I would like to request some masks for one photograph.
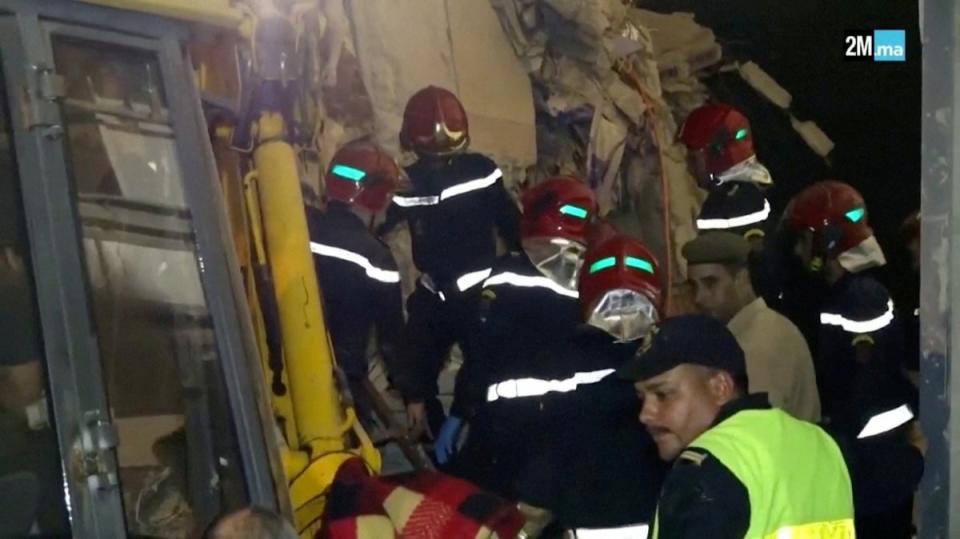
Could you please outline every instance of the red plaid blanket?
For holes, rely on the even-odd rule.
[[[485,492],[465,481],[434,471],[421,472],[402,480],[369,476],[360,459],[354,459],[341,466],[329,493],[322,527],[316,539],[427,539],[468,538],[511,539],[517,536],[524,524],[524,518],[512,503]]]

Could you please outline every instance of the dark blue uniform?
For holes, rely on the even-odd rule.
[[[702,233],[712,230],[724,230],[743,235],[758,233],[762,236],[766,233],[771,209],[762,189],[755,184],[742,182],[730,182],[710,191],[702,206],[697,219],[698,231]]]
[[[851,274],[845,276],[832,287],[830,296],[820,314],[819,352],[816,368],[825,421],[838,438],[849,440],[859,452],[868,454],[877,453],[884,444],[906,439],[906,431],[912,424],[889,416],[881,422],[884,412],[896,414],[898,410],[915,414],[918,408],[918,393],[902,372],[903,348],[901,321],[895,316],[894,305],[886,288],[872,277],[862,274]],[[912,502],[908,497],[895,507],[885,507],[884,511],[870,514],[862,511],[857,514],[857,533],[863,537],[907,538],[912,536],[911,516]],[[891,467],[906,470],[907,462],[899,458],[886,462],[887,472]],[[858,439],[875,416],[875,429],[862,439]],[[871,494],[861,490],[859,497]]]
[[[568,528],[615,528],[651,522],[667,465],[660,460],[655,443],[638,419],[641,404],[632,383],[621,379],[612,372],[633,357],[640,341],[618,343],[606,332],[590,326],[581,326],[574,337],[540,354],[544,376],[556,380],[569,380],[575,377],[585,382],[568,391],[553,391],[537,397],[529,397],[539,411],[535,424],[529,427],[539,440],[533,446],[536,450],[520,477],[519,495],[531,504],[550,509],[561,524]],[[593,384],[589,381],[599,376],[604,377]]]
[[[538,418],[538,405],[534,400],[509,398],[512,390],[526,391],[523,378],[549,379],[553,370],[537,353],[572,336],[580,320],[578,294],[561,286],[538,271],[525,255],[511,254],[500,259],[484,284],[480,311],[470,350],[458,379],[453,415],[469,418],[471,427],[467,442],[455,462],[456,472],[495,492],[508,496],[515,496],[515,482],[528,452],[527,445],[535,441],[526,437],[523,429]]]
[[[886,288],[872,277],[861,274],[852,274],[844,277],[832,287],[831,295],[820,312],[820,330],[817,374],[824,415],[834,427],[856,436],[874,414],[906,404],[916,411],[916,397],[900,368],[903,348],[900,321],[894,316],[894,305]]]
[[[437,391],[437,376],[452,345],[456,343],[465,349],[470,326],[476,318],[480,287],[496,258],[498,231],[511,249],[518,246],[518,209],[504,187],[501,173],[494,162],[479,154],[458,154],[440,161],[436,159],[422,159],[405,169],[413,184],[411,191],[395,196],[387,226],[406,218],[410,230],[414,262],[422,275],[413,294],[407,300],[408,319],[401,356],[404,370],[409,371],[414,382],[407,399],[427,402],[430,426],[437,433],[444,414],[435,398]]]
[[[323,298],[327,324],[338,365],[345,371],[359,410],[364,418],[369,418],[371,411],[361,384],[368,373],[367,348],[371,330],[375,329],[382,355],[394,382],[402,393],[407,391],[410,384],[405,372],[397,366],[398,345],[403,326],[402,297],[399,272],[389,248],[372,234],[360,219],[341,203],[331,202],[325,213],[310,207],[307,212],[312,251]]]

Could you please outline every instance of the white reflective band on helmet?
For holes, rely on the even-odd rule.
[[[436,205],[443,201],[456,196],[477,190],[483,189],[492,185],[502,177],[502,171],[498,168],[486,177],[471,180],[446,188],[437,196],[406,197],[398,195],[393,196],[393,201],[399,206],[406,207]]]
[[[697,219],[697,227],[700,230],[721,230],[746,226],[767,220],[771,212],[771,207],[768,200],[764,199],[764,209],[756,212],[726,219],[716,218],[718,219]]]
[[[579,528],[575,530],[575,535],[576,539],[647,539],[650,527],[646,524],[638,524],[612,528]]]
[[[509,399],[536,396],[540,396],[550,392],[568,392],[576,390],[579,385],[585,385],[595,383],[614,372],[614,368],[594,371],[580,372],[571,377],[561,380],[545,380],[533,378],[525,378],[509,380],[488,386],[487,402],[492,402],[501,398]]]
[[[522,275],[511,272],[505,272],[493,276],[482,283],[485,288],[491,286],[505,284],[522,287],[539,287],[548,289],[558,294],[575,299],[579,298],[578,291],[565,288],[549,278],[542,276],[536,276]]]
[[[400,282],[400,275],[398,271],[386,270],[373,266],[367,258],[356,253],[339,248],[315,242],[310,242],[310,251],[318,255],[335,258],[349,262],[361,267],[365,270],[366,275],[375,280],[387,283],[396,283]]]
[[[825,313],[821,313],[820,320],[822,324],[840,326],[847,332],[861,334],[875,332],[889,325],[894,320],[894,305],[892,300],[889,300],[886,313],[876,318],[864,321],[856,321],[848,319],[839,314]]]
[[[858,435],[858,439],[861,439],[881,434],[893,430],[914,418],[914,414],[910,409],[908,405],[904,404],[896,408],[873,416]]]
[[[461,276],[456,280],[459,291],[465,291],[482,282],[489,277],[492,271],[492,267],[486,269],[468,273]]]

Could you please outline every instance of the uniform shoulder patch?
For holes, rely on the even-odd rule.
[[[686,463],[693,464],[700,467],[708,455],[697,451],[688,449],[684,451],[679,455],[678,459],[678,463]]]

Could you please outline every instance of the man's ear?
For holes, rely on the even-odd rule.
[[[749,267],[745,265],[738,269],[734,277],[735,282],[738,290],[745,290],[747,286],[752,286]]]
[[[717,404],[722,405],[734,399],[736,395],[736,384],[731,374],[724,370],[717,369],[711,375],[708,381],[708,386],[711,396]]]

